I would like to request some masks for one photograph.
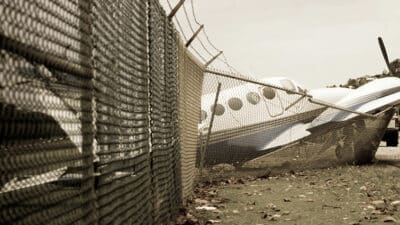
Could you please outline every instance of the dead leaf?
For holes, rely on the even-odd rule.
[[[373,215],[379,215],[383,213],[379,210],[374,210],[370,213]]]
[[[392,202],[391,201],[390,205],[395,206],[400,206],[400,200],[397,200]]]
[[[272,203],[269,203],[267,206],[267,208],[273,209],[277,208],[275,207],[277,206]]]
[[[195,201],[195,203],[203,205],[205,205],[209,204],[209,201],[208,201],[204,199],[196,198]]]
[[[385,206],[385,202],[382,200],[375,200],[377,201],[372,201],[371,204],[375,206],[376,209],[383,209]]]
[[[396,222],[396,219],[390,216],[387,216],[383,218],[382,221],[386,223],[395,222]]]
[[[211,219],[205,222],[207,223],[204,224],[211,224],[220,223],[223,221],[219,220],[213,220]]]
[[[201,210],[212,211],[218,209],[216,207],[210,206],[200,206],[196,207],[196,210]]]

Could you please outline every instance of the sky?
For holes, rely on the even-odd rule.
[[[191,7],[191,1],[194,3],[195,13],[199,22],[205,25],[205,29],[210,39],[219,49],[223,50],[231,65],[244,74],[259,78],[282,76],[290,78],[298,82],[307,88],[315,88],[335,84],[345,83],[348,79],[370,74],[381,73],[386,67],[378,45],[377,36],[383,36],[390,59],[400,58],[400,0],[232,0],[186,0],[185,6],[193,27],[198,28],[194,23]],[[186,36],[190,36],[189,26],[181,8],[177,16],[180,21]],[[172,5],[176,4],[177,0],[170,0]],[[199,49],[201,45],[197,44],[195,48]],[[204,57],[205,52],[200,50]],[[201,39],[206,40],[204,35]]]

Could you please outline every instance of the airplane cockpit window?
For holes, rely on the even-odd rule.
[[[293,91],[296,91],[296,87],[293,83],[293,82],[287,79],[282,79],[284,80],[280,80],[281,85],[285,88]],[[291,92],[286,92],[289,94],[294,94]]]
[[[262,90],[263,96],[268,99],[271,100],[274,98],[275,98],[276,94],[274,89],[270,87],[264,87]]]
[[[243,105],[243,103],[241,99],[235,97],[230,99],[229,98],[228,104],[231,109],[237,111],[241,109]]]
[[[299,86],[297,86],[298,91],[302,93],[307,93],[307,90],[302,88]]]
[[[215,115],[219,116],[223,115],[225,111],[225,107],[223,105],[219,104],[217,104],[215,108]],[[213,112],[214,106],[213,104],[211,107],[211,112]]]
[[[201,110],[201,121],[202,121],[206,120],[207,116],[207,112],[203,110]]]
[[[258,93],[254,92],[250,92],[246,94],[247,101],[250,103],[254,105],[258,104],[260,100],[260,95],[259,97]]]

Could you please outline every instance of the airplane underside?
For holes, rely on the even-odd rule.
[[[243,140],[257,140],[262,134],[267,138],[271,138],[268,133],[273,134],[272,136],[279,135],[279,130],[284,130],[288,127],[292,126],[296,123],[284,124],[278,127],[264,129],[258,132],[210,144],[207,149],[204,159],[204,165],[209,166],[225,163],[239,166],[248,161],[274,152],[289,144],[296,145],[296,143],[305,142],[316,143],[316,152],[321,152],[329,148],[334,147],[338,160],[349,163],[361,164],[370,162],[374,157],[376,151],[387,126],[395,111],[391,109],[378,114],[376,118],[356,118],[345,122],[338,123],[332,122],[318,129],[312,129],[310,135],[296,140],[273,147],[264,149],[258,149],[256,144],[251,146]],[[300,122],[307,123],[317,116],[312,116]],[[323,134],[324,138],[320,138]]]
[[[392,109],[382,113],[378,118],[374,119],[369,118],[367,119],[359,119],[354,121],[350,124],[342,128],[332,131],[332,143],[335,148],[335,152],[338,160],[345,162],[357,164],[364,164],[372,161],[382,138],[389,123],[394,113],[394,109]]]

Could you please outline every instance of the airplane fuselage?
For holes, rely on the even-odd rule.
[[[334,123],[340,124],[334,128],[339,129],[345,126],[351,126],[351,122],[347,124],[345,122],[359,115],[326,107],[310,102],[308,98],[300,95],[254,84],[248,84],[221,91],[219,97],[209,143],[205,157],[205,164],[212,165],[222,163],[241,163],[271,152],[283,146],[305,138],[309,139],[314,135],[312,131],[329,124]],[[400,88],[400,78],[382,78],[365,85],[356,90],[344,88],[324,88],[311,90],[306,93],[317,99],[354,110],[359,110],[363,112],[372,112],[376,113],[383,110],[389,105],[399,100],[400,96],[397,92]],[[212,113],[215,93],[202,96],[202,122],[198,127],[203,140],[207,133]],[[298,92],[305,90],[294,81],[284,78],[265,79],[266,83]],[[382,124],[386,123],[387,117],[380,116],[384,120],[379,123],[379,137],[382,130]],[[332,131],[327,128],[326,132]]]

